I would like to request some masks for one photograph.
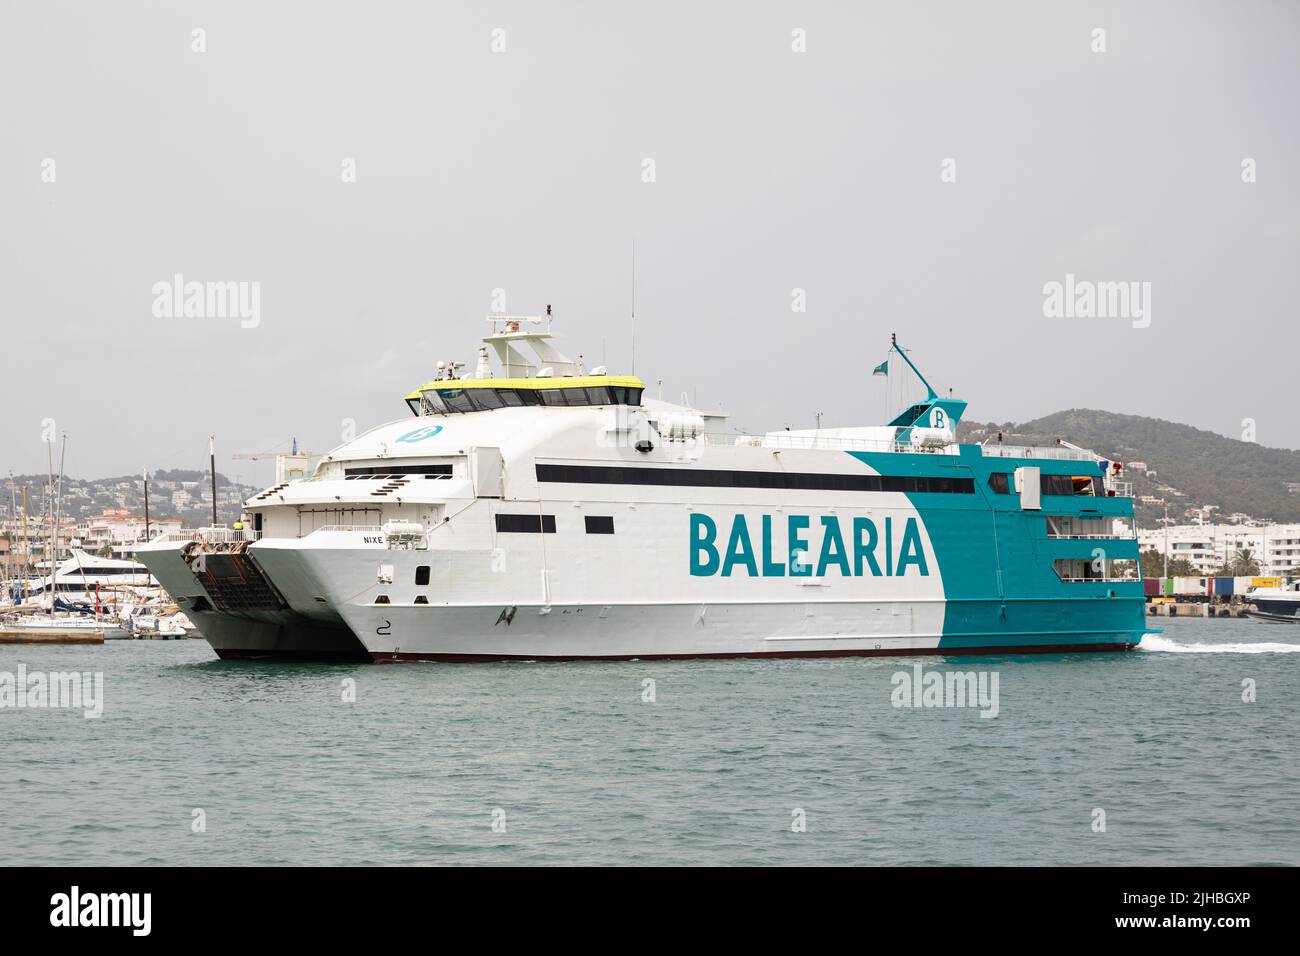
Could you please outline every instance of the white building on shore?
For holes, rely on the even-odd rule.
[[[133,558],[138,545],[147,541],[145,518],[126,509],[109,509],[97,515],[84,518],[76,522],[74,545],[90,552],[114,558]],[[161,532],[180,531],[182,521],[178,518],[154,518],[149,524],[149,533],[154,536]]]
[[[1249,526],[1233,524],[1191,524],[1144,530],[1140,530],[1138,536],[1141,551],[1153,550],[1168,555],[1170,562],[1182,558],[1191,562],[1200,575],[1212,575],[1227,562],[1234,560],[1241,551],[1248,551],[1259,564],[1261,576],[1300,576],[1300,524]]]

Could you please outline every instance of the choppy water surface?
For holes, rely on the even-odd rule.
[[[483,665],[296,665],[218,662],[205,642],[113,642],[94,648],[0,647],[0,671],[102,671],[106,711],[97,721],[69,711],[0,710],[0,840],[7,862],[66,864],[491,864],[590,863],[613,864],[1300,864],[1300,743],[1300,627],[1235,620],[1173,620],[1139,652],[1041,657]],[[920,662],[925,670],[975,671],[998,677],[998,715],[983,719],[979,709],[894,707],[894,676]],[[196,809],[202,809],[207,832],[192,832]],[[1250,680],[1257,700],[1243,703],[1243,682]],[[1097,809],[1105,811],[1105,832],[1093,832]],[[344,701],[348,681],[355,682],[355,702]]]

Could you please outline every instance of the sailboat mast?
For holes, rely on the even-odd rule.
[[[64,479],[66,454],[66,444],[67,436],[65,431],[62,438],[59,473],[56,489],[55,538],[55,547],[57,552],[58,534],[61,525],[62,511],[62,487]]]
[[[13,527],[18,514],[16,495],[12,472],[10,472],[9,481],[9,486],[11,501],[8,517],[6,521],[5,534],[8,544],[6,551],[6,573],[5,577],[6,587],[11,587],[15,578],[14,569],[15,545]],[[7,592],[6,596],[12,598],[12,592]]]
[[[28,524],[28,488],[25,484],[22,491],[22,520],[24,561],[23,574],[23,580],[21,591],[23,600],[26,601],[28,569],[31,562],[31,555]]]
[[[44,529],[46,538],[46,551],[51,579],[49,589],[44,593],[48,597],[54,592],[56,587],[56,565],[54,551],[55,546],[52,530],[54,516],[53,487],[54,482],[53,475],[52,452],[53,438],[47,444],[47,485],[45,506],[43,518]]]

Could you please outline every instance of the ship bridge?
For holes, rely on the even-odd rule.
[[[414,415],[463,413],[524,406],[561,407],[619,405],[640,406],[645,384],[636,376],[610,376],[602,365],[585,372],[580,358],[577,362],[560,352],[553,343],[551,308],[548,304],[546,316],[488,315],[493,330],[483,340],[474,374],[462,373],[465,364],[449,360],[437,362],[435,379],[407,394],[404,399]],[[493,374],[488,356],[491,349],[501,370]],[[534,354],[531,360],[520,348],[525,346]]]
[[[526,406],[562,407],[612,405],[640,405],[644,384],[635,376],[592,375],[522,378],[493,378],[430,382],[404,397],[414,415],[460,413]]]

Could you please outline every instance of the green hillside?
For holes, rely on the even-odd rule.
[[[959,434],[962,441],[981,441],[1001,430],[1007,444],[1051,444],[1058,437],[1124,462],[1144,461],[1157,475],[1154,479],[1130,468],[1127,477],[1133,480],[1135,496],[1150,495],[1166,499],[1170,517],[1182,521],[1187,507],[1214,505],[1222,517],[1237,512],[1276,522],[1300,522],[1300,493],[1288,490],[1288,482],[1300,488],[1300,452],[1240,441],[1182,424],[1151,418],[1087,409],[1071,409],[1025,423],[960,423]],[[1149,520],[1163,514],[1164,506],[1138,502],[1139,515]]]

